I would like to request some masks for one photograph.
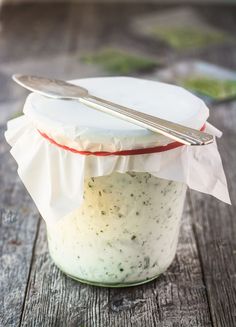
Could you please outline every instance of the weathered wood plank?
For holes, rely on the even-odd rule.
[[[30,213],[23,216],[15,212],[3,209],[1,209],[0,218],[0,246],[1,250],[0,259],[0,325],[5,327],[14,326],[18,326],[20,322],[28,280],[35,238],[37,229],[38,215],[34,215]]]
[[[144,327],[161,326],[165,327],[176,326],[205,326],[212,326],[207,300],[205,287],[203,281],[197,250],[191,225],[191,218],[187,209],[184,216],[177,256],[169,270],[162,276],[155,281],[142,286],[122,289],[112,289],[92,287],[78,283],[67,277],[57,269],[51,260],[48,253],[45,229],[45,223],[41,223],[34,256],[22,320],[22,326],[70,326],[103,327],[109,326]]]
[[[18,326],[20,322],[28,280],[34,244],[37,232],[38,214],[30,198],[16,174],[16,166],[9,152],[9,148],[3,140],[3,126],[0,130],[0,183],[1,187],[0,192],[0,279],[0,326]]]
[[[236,207],[236,172],[235,168],[236,158],[236,132],[235,128],[236,124],[236,102],[225,105],[220,105],[212,109],[211,115],[213,123],[224,131],[224,135],[219,141],[219,147],[228,179],[229,186],[232,202],[232,206],[226,205],[209,196],[203,196],[195,192],[191,192],[192,208],[192,214],[194,217],[194,229],[197,240],[205,282],[206,284],[209,302],[214,326],[221,327],[232,327],[236,326],[236,233],[236,221],[235,217]]]
[[[20,6],[3,6],[1,10],[1,23],[3,32],[0,39],[0,45],[1,49],[0,58],[1,62],[15,62],[33,57],[37,60],[38,57],[42,57],[50,55],[52,60],[54,55],[63,51],[67,47],[68,35],[65,31],[67,23],[68,9],[69,7],[64,4],[47,4],[43,5],[23,4]],[[49,15],[48,9],[51,11]]]
[[[3,326],[18,326],[20,322],[24,326],[74,326],[78,327],[135,326],[225,326],[235,326],[235,252],[235,223],[233,219],[235,207],[229,208],[212,199],[198,194],[192,194],[192,208],[187,208],[184,218],[177,255],[175,261],[166,274],[155,281],[143,286],[127,289],[112,290],[86,286],[75,282],[66,277],[52,264],[47,251],[45,228],[43,221],[37,238],[37,219],[34,215],[37,211],[22,185],[16,176],[16,166],[9,154],[6,146],[3,141],[0,145],[0,201],[2,208],[0,239],[4,268],[0,273],[1,293],[5,295],[0,309]],[[17,71],[55,76],[59,78],[68,78],[97,75],[95,71],[89,71],[78,64],[77,56],[84,50],[95,50],[101,46],[113,44],[158,54],[160,50],[155,48],[155,43],[142,40],[130,30],[130,17],[150,11],[150,7],[142,5],[106,5],[96,6],[92,4],[85,5],[67,4],[56,5],[48,4],[41,6],[34,4],[9,8],[5,7],[1,13],[2,27],[0,42],[1,53],[0,78],[1,93],[0,98],[0,107],[5,111],[2,116],[5,121],[7,109],[12,112],[14,106],[25,97],[22,90],[7,82],[11,74]],[[231,147],[235,146],[235,105],[230,108],[217,108],[213,116],[215,124],[221,121],[227,126],[227,132],[220,148],[225,158],[225,166],[231,177],[230,188],[235,199],[235,176],[234,169],[235,155],[231,151]],[[204,50],[198,53],[184,55],[184,57],[197,57],[236,68],[235,53],[236,49],[233,44],[225,47]],[[204,7],[199,10],[200,14],[210,19],[214,18],[217,27],[221,18],[221,7],[215,8]],[[231,7],[223,13],[229,30],[234,30],[235,22],[233,11]],[[191,225],[191,216],[196,212],[193,229]],[[208,308],[208,300],[211,308],[212,322]],[[152,10],[159,10],[160,6],[152,6]],[[170,53],[170,61],[177,59]],[[32,259],[34,244],[36,253]],[[26,293],[27,278],[29,278],[28,288]],[[228,143],[226,138],[230,138],[230,148]],[[220,26],[226,24],[221,20]],[[206,282],[208,294],[204,286]],[[200,261],[203,266],[203,276]],[[199,260],[198,249],[201,255]],[[24,311],[20,318],[23,307]]]

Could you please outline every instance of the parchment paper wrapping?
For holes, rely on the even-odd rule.
[[[83,194],[83,182],[85,177],[96,177],[110,174],[114,171],[124,173],[127,171],[148,172],[155,176],[162,178],[186,183],[190,188],[205,193],[210,194],[224,202],[230,203],[226,180],[220,156],[217,147],[216,142],[206,146],[194,147],[184,146],[171,150],[159,153],[142,155],[122,156],[109,156],[103,157],[80,155],[60,148],[52,144],[41,136],[32,122],[26,115],[10,121],[5,135],[8,142],[12,147],[11,152],[18,165],[18,173],[20,177],[37,206],[43,218],[47,221],[53,222],[61,218],[80,206]],[[221,134],[219,131],[209,124],[207,124],[207,131],[217,136]]]

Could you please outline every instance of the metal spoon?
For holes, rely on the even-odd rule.
[[[17,74],[12,76],[13,80],[20,85],[31,91],[39,93],[47,97],[58,99],[69,99],[76,100],[88,106],[135,124],[166,136],[171,139],[187,145],[205,145],[213,142],[213,136],[209,134],[178,124],[141,112],[128,108],[94,96],[89,94],[88,90],[79,86],[64,81],[35,76]]]

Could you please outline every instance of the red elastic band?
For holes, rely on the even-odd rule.
[[[102,151],[97,151],[93,152],[89,151],[82,151],[63,145],[58,143],[47,135],[39,130],[38,131],[42,137],[43,136],[46,139],[51,143],[65,150],[75,153],[83,155],[107,156],[114,155],[122,156],[125,155],[134,155],[145,154],[156,153],[166,151],[177,148],[178,147],[183,146],[183,144],[179,142],[173,142],[169,144],[162,146],[158,146],[149,148],[137,149],[125,150],[112,152]],[[203,131],[205,128],[205,123],[202,128],[199,130]]]

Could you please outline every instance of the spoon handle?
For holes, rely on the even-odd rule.
[[[209,134],[165,120],[128,108],[94,96],[90,95],[87,90],[79,86],[63,81],[35,76],[17,74],[13,76],[14,81],[33,92],[37,92],[45,96],[58,99],[67,99],[78,100],[88,106],[130,122],[158,133],[162,134],[183,144],[190,145],[203,145],[213,143],[213,136]]]
[[[183,144],[190,145],[204,145],[209,144],[213,142],[213,136],[207,133],[203,132],[184,126],[162,119],[156,117],[151,115],[146,114],[142,112],[131,109],[91,95],[87,95],[79,98],[80,102],[86,105],[103,112],[107,113],[135,124],[166,136],[170,138]]]

